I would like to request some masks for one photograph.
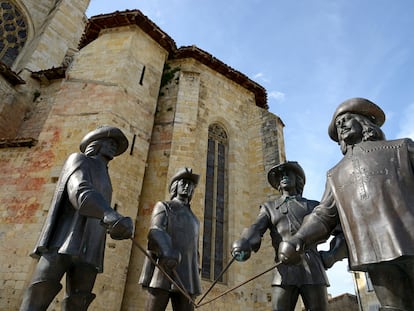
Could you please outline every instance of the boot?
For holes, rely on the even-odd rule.
[[[93,300],[95,299],[96,295],[92,293],[77,293],[65,298],[62,302],[62,311],[86,311]]]
[[[45,311],[58,293],[61,290],[62,286],[60,283],[53,281],[42,281],[35,283],[31,284],[27,289],[23,297],[23,300],[19,311]]]

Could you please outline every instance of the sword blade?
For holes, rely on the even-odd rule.
[[[231,288],[219,295],[201,304],[199,302],[196,306],[196,308],[198,308],[202,306],[210,303],[220,298],[242,286],[248,283],[272,270],[281,264],[281,262],[278,262],[270,268],[254,276],[243,282],[238,285]]]
[[[191,297],[187,292],[182,286],[178,285],[176,281],[157,263],[137,241],[135,241],[133,237],[129,238],[132,240],[134,246],[136,246],[145,256],[149,258],[149,259],[161,272],[178,290],[178,291],[186,297],[194,306],[195,307],[197,306]],[[174,268],[173,273],[176,273],[176,277],[179,277]]]
[[[199,305],[204,299],[212,289],[222,276],[228,269],[235,260],[235,257],[233,257],[229,263],[226,266],[220,273],[214,281],[210,286],[203,296],[201,297],[197,304]]]

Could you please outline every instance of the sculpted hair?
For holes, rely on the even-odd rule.
[[[171,184],[170,189],[170,198],[171,200],[177,196],[178,180],[176,180]]]
[[[364,116],[357,114],[350,114],[358,121],[362,128],[362,141],[374,141],[385,140],[385,135],[381,128],[375,124],[368,118]],[[340,142],[339,142],[342,153],[345,154],[347,150],[347,146],[345,142],[344,141],[340,139]]]
[[[300,175],[296,174],[295,173],[296,179],[296,190],[297,194],[303,195],[304,184],[305,186],[305,181]],[[279,179],[279,182],[278,191],[281,192],[280,181]]]
[[[98,154],[100,149],[101,149],[101,144],[99,140],[95,140],[97,141],[91,141],[93,142],[89,143],[85,150],[85,155],[90,156],[94,156]]]
[[[177,196],[177,193],[178,183],[180,180],[181,179],[177,180],[176,180],[171,184],[170,189],[170,200],[171,200]],[[194,191],[192,191],[192,192],[189,196],[189,201],[191,201]]]

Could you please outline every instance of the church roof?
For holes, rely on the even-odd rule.
[[[249,90],[255,94],[256,104],[258,106],[265,109],[268,109],[267,100],[267,94],[265,88],[255,82],[251,80],[245,75],[227,65],[212,55],[193,45],[194,46],[189,46],[181,47],[174,52],[170,57],[170,59],[177,59],[192,58],[218,72],[240,85]]]
[[[100,31],[104,29],[112,28],[131,25],[137,25],[164,48],[169,54],[169,59],[176,59],[193,58],[249,90],[255,94],[256,104],[260,108],[268,109],[267,100],[267,94],[265,88],[250,79],[245,75],[227,65],[207,52],[195,46],[186,46],[177,48],[173,39],[161,29],[139,10],[128,10],[124,11],[117,11],[112,13],[96,15],[90,18],[87,24],[79,45],[79,50],[96,39],[99,35]]]
[[[103,14],[97,15],[90,18],[87,24],[79,45],[79,49],[80,49],[96,39],[102,29],[112,28],[131,25],[136,25],[138,26],[170,53],[176,49],[176,45],[173,39],[161,29],[139,10],[128,10],[124,11],[117,11],[113,13]]]

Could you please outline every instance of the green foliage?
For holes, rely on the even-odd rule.
[[[169,83],[173,80],[174,77],[176,72],[180,70],[180,68],[178,67],[170,68],[172,67],[168,64],[165,64],[164,66],[162,80],[161,78],[160,90]],[[160,95],[162,96],[164,94],[160,91]]]

